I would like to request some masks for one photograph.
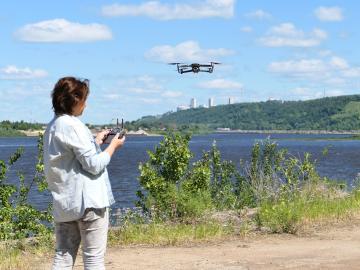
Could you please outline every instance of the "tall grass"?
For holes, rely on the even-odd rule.
[[[209,240],[214,240],[223,238],[232,234],[235,228],[230,224],[224,224],[214,221],[208,221],[195,224],[152,222],[148,224],[137,224],[129,223],[119,228],[110,230],[109,233],[109,241],[110,245],[134,245],[141,244],[161,246],[168,245],[174,245],[198,242]]]
[[[54,244],[54,238],[52,234],[48,234],[40,237],[29,239],[25,239],[9,241],[4,241],[0,243],[0,270],[33,270],[48,269],[49,261],[52,256]]]
[[[359,213],[360,209],[360,192],[355,189],[352,193],[339,195],[340,194],[334,194],[334,190],[327,190],[322,187],[322,191],[311,196],[310,198],[305,191],[287,199],[281,199],[276,202],[265,202],[261,204],[256,219],[258,226],[269,229],[271,232],[280,233],[295,233],[301,228],[313,224],[317,224],[328,221],[342,221],[351,220],[352,217]],[[316,189],[315,184],[312,188]]]

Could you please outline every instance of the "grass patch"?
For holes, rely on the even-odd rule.
[[[360,207],[360,192],[356,191],[343,197],[337,198],[330,194],[319,194],[311,198],[303,194],[296,196],[290,200],[281,200],[276,203],[263,203],[256,217],[256,219],[258,226],[267,228],[270,232],[277,233],[295,233],[302,227],[309,225],[331,220],[336,221],[350,219],[356,214],[359,213]]]
[[[37,238],[16,240],[12,241],[5,241],[0,243],[0,270],[21,270],[42,269],[46,269],[44,264],[49,263],[50,258],[53,256],[54,241],[54,237],[52,234],[48,234],[48,235]],[[33,268],[36,266],[38,268]]]
[[[135,224],[129,223],[119,228],[110,230],[109,233],[109,245],[135,245],[139,244],[154,245],[174,245],[220,239],[230,235],[234,232],[234,227],[230,224],[224,224],[214,221],[205,222],[194,224],[172,223],[161,223],[153,222],[149,224]]]

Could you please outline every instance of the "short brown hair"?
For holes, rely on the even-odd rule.
[[[74,107],[81,101],[85,100],[89,93],[89,80],[86,79],[82,80],[72,77],[66,77],[59,79],[55,85],[51,95],[52,97],[52,101],[53,109],[56,115],[67,114],[71,115]]]

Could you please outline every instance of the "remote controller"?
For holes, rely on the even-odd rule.
[[[124,128],[124,123],[122,118],[121,128],[119,125],[119,122],[117,118],[117,124],[116,128],[111,129],[109,133],[104,137],[103,141],[105,144],[109,144],[111,141],[116,135],[117,134],[119,134],[119,138],[121,138],[126,134],[126,130]]]

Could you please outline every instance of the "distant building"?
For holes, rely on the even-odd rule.
[[[228,128],[219,128],[219,126],[216,130],[221,132],[222,131],[229,131],[232,129]]]
[[[196,100],[195,98],[192,98],[190,102],[190,108],[196,108],[197,107]]]
[[[234,97],[230,97],[229,96],[228,101],[229,106],[230,104],[234,104],[235,98]]]
[[[214,106],[214,98],[209,98],[208,103],[208,107],[210,108]]]
[[[189,106],[184,105],[180,105],[177,107],[177,111],[181,111],[189,109]]]
[[[201,104],[200,106],[199,104],[199,108],[207,108],[209,107],[205,104]]]

